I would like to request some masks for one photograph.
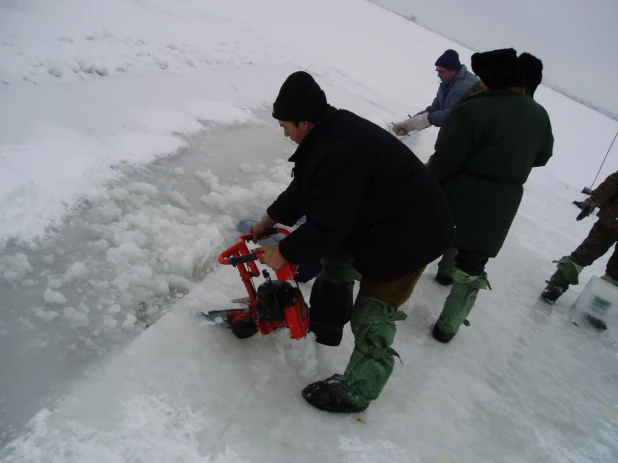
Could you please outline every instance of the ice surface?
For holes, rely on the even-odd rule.
[[[79,277],[74,284],[94,294],[72,298],[61,310],[38,307],[32,311],[31,324],[67,322],[60,345],[50,329],[31,337],[30,353],[14,360],[36,367],[37,378],[45,378],[60,391],[73,390],[63,403],[34,401],[42,410],[29,425],[29,431],[10,441],[0,455],[7,461],[128,461],[135,452],[151,461],[288,461],[291,453],[297,461],[448,461],[452,462],[611,461],[618,448],[615,391],[618,379],[611,371],[617,354],[614,342],[584,335],[568,319],[567,310],[582,288],[574,287],[553,307],[537,299],[546,279],[553,271],[552,258],[564,254],[587,234],[590,223],[574,222],[577,209],[564,200],[564,186],[547,174],[534,175],[503,253],[488,268],[494,290],[482,293],[466,327],[448,347],[435,342],[429,333],[448,291],[432,282],[435,264],[427,270],[410,301],[402,308],[410,317],[399,326],[395,347],[403,357],[380,399],[360,416],[333,416],[311,409],[299,396],[303,385],[343,370],[354,343],[348,329],[339,349],[316,345],[311,337],[295,342],[283,331],[241,342],[225,330],[200,320],[198,313],[206,308],[225,308],[244,292],[236,270],[214,264],[215,251],[234,238],[239,217],[259,218],[264,208],[289,180],[287,165],[269,159],[273,149],[286,150],[287,142],[266,124],[221,130],[186,140],[192,149],[130,176],[113,191],[133,191],[111,200],[127,210],[107,224],[107,199],[93,204],[71,220],[72,227],[57,230],[58,238],[84,240],[78,260],[65,253],[48,260],[52,241],[29,258],[35,271],[54,262],[50,279],[86,265],[92,282]],[[158,215],[148,211],[155,201],[167,201],[167,196],[146,196],[129,185],[163,184],[176,177],[178,165],[187,166],[181,184],[193,210],[183,211],[169,204],[157,204]],[[209,157],[225,146],[232,157],[249,143],[255,167],[239,184],[229,183],[239,170]],[[190,224],[200,231],[198,217],[209,219],[221,233],[219,240],[192,249],[191,265],[181,258],[200,234],[177,234]],[[172,282],[173,277],[186,279],[185,296],[162,300],[158,291],[145,292],[159,277]],[[51,361],[49,370],[34,362],[34,356],[61,348],[79,355],[80,362],[68,365],[69,358]],[[220,191],[228,203],[224,216],[215,202],[193,201],[211,188]],[[210,250],[212,256],[197,274],[185,273],[200,263],[194,255]],[[22,396],[54,398],[53,392],[29,388]],[[592,273],[602,273],[606,257],[582,274],[583,281]],[[18,319],[20,340],[26,336],[28,321]],[[83,381],[74,380],[89,366],[95,366]],[[152,225],[165,216],[167,225],[159,231]],[[9,319],[7,335],[10,339],[15,329]],[[158,267],[158,259],[175,265]],[[89,246],[104,239],[108,246]],[[422,139],[409,141],[422,149]],[[59,382],[59,371],[70,381]],[[15,390],[4,397],[18,399]],[[15,300],[24,305],[23,294]]]

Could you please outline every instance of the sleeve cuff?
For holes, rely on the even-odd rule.
[[[286,214],[281,211],[278,207],[277,208],[275,203],[269,207],[266,211],[269,217],[276,221],[276,222],[290,227],[295,225],[298,220],[301,216],[296,217],[290,214]]]

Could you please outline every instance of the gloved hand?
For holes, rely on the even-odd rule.
[[[593,198],[589,196],[583,203],[580,214],[577,216],[576,220],[579,221],[592,214],[592,213],[597,206],[597,205]]]
[[[410,131],[411,132],[419,131],[431,126],[431,124],[428,119],[428,113],[424,112],[399,123],[394,124],[392,129],[395,134],[399,136],[407,135]]]

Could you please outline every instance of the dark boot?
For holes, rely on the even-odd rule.
[[[562,295],[568,286],[568,285],[563,289],[562,287],[549,283],[547,287],[543,291],[541,295],[542,298],[549,303],[552,304]]]
[[[435,277],[435,281],[439,283],[440,285],[444,286],[448,286],[452,285],[454,281],[452,275],[443,273],[439,270],[438,271]]]
[[[353,303],[353,291],[354,283],[336,283],[325,278],[324,272],[320,272],[317,277],[314,283],[310,298],[310,324],[309,331],[316,335],[316,342],[329,346],[338,346],[342,340],[343,332],[343,328],[350,320]]]
[[[439,327],[437,324],[435,324],[432,333],[433,337],[438,341],[443,343],[447,343],[451,341],[455,336],[456,333],[451,333],[443,332]]]
[[[314,321],[310,319],[310,324],[309,331],[315,334],[317,343],[328,346],[339,346],[341,342],[343,334],[343,327],[331,325],[324,325]]]
[[[343,391],[343,375],[336,374],[327,379],[315,382],[309,385],[303,389],[302,394],[303,398],[311,405],[321,410],[336,413],[354,413],[363,411],[368,407],[368,403],[362,406],[356,405],[350,402]]]

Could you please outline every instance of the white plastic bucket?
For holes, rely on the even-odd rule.
[[[588,283],[569,311],[568,315],[570,320],[579,327],[591,330],[597,333],[610,334],[616,334],[618,331],[618,287],[611,284],[595,276],[593,276]]]

